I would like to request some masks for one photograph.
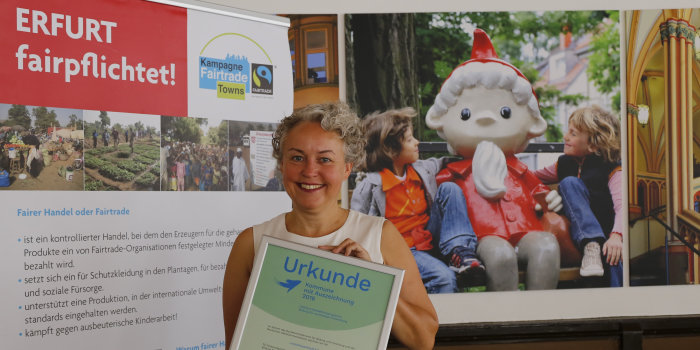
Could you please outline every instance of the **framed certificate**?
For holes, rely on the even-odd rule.
[[[325,251],[319,249],[270,237],[264,235],[256,255],[253,268],[241,309],[230,349],[260,350],[305,349],[347,349],[352,350],[385,349],[387,344],[403,277],[403,270]]]

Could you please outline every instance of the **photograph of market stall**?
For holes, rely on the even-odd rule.
[[[0,190],[83,190],[83,150],[84,136],[81,110],[14,104],[0,104]]]
[[[85,186],[85,191],[160,191],[160,186],[157,179],[160,174],[160,116],[102,111],[85,111],[85,133],[88,137],[85,153],[85,171],[87,175]]]

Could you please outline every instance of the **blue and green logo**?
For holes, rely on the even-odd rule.
[[[198,72],[200,89],[215,90],[218,98],[245,100],[246,95],[251,93],[269,95],[273,95],[273,67],[271,59],[265,50],[256,42],[248,36],[237,33],[224,33],[216,36],[207,42],[200,52]],[[270,64],[251,63],[250,60],[259,62],[266,61]],[[229,51],[231,47],[235,47],[237,52],[233,53]]]

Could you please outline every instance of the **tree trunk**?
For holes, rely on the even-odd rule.
[[[345,50],[346,68],[345,66],[346,74],[346,101],[350,107],[359,112],[357,101],[357,92],[355,82],[354,66],[355,66],[353,51],[352,14],[348,14],[344,16],[345,28]]]
[[[363,116],[371,112],[397,108],[412,107],[419,111],[418,84],[417,66],[415,58],[415,37],[414,14],[353,14],[351,20],[354,80],[354,89],[357,97],[356,104],[356,109],[359,115]]]

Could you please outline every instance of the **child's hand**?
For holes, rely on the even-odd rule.
[[[340,244],[336,246],[326,245],[318,246],[318,248],[338,254],[360,258],[364,260],[371,261],[371,258],[368,252],[359,244],[351,239],[347,238]]]
[[[614,266],[620,262],[622,258],[622,250],[623,246],[622,237],[620,234],[612,234],[611,232],[609,239],[604,243],[602,251],[604,256],[606,256],[606,261],[609,265]]]

